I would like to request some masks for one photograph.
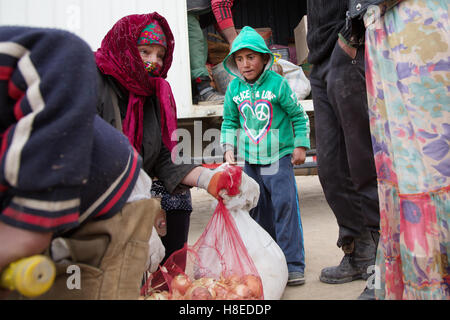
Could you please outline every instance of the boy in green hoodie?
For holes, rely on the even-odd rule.
[[[275,58],[261,37],[252,27],[244,27],[239,35],[234,41],[230,53],[223,62],[225,69],[236,78],[230,82],[225,96],[223,120],[221,131],[221,143],[225,153],[225,161],[235,164],[234,149],[237,143],[238,153],[245,161],[244,172],[257,181],[260,186],[260,198],[257,206],[249,213],[276,241],[285,254],[289,272],[288,285],[299,285],[305,282],[304,273],[305,265],[302,227],[293,166],[304,163],[307,150],[310,146],[309,133],[309,120],[286,79],[271,70]]]

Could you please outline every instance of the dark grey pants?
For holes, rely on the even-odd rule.
[[[319,178],[328,203],[336,217],[339,227],[338,247],[367,232],[366,231],[379,231],[379,208],[377,188],[377,180],[370,133],[365,81],[364,58],[364,48],[359,49],[355,60],[348,56],[337,43],[330,58],[313,67],[310,77],[314,104],[316,144]]]
[[[182,249],[187,242],[190,222],[191,211],[181,210],[172,210],[166,212],[167,228],[167,234],[161,238],[161,239],[166,251],[165,256],[161,262],[161,266],[169,258],[171,254],[178,250]]]

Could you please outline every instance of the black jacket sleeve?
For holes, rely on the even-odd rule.
[[[167,190],[171,193],[177,192],[188,188],[188,186],[182,185],[181,182],[186,175],[198,165],[190,164],[174,164],[172,160],[170,152],[163,142],[161,142],[161,146],[159,154],[157,159],[153,168],[154,175],[163,182]]]
[[[144,106],[144,122],[143,143],[141,153],[143,160],[143,168],[150,177],[156,177],[163,182],[166,188],[171,193],[184,190],[189,187],[180,183],[186,175],[198,165],[187,164],[174,164],[171,158],[171,153],[162,141],[160,119],[159,104],[155,96],[148,98]],[[109,89],[112,88],[114,93],[117,95],[122,121],[125,117],[128,104],[128,95],[120,85],[109,76],[101,75],[101,93],[99,94],[100,100],[97,107],[98,114],[109,123],[115,127],[114,113],[111,96]]]

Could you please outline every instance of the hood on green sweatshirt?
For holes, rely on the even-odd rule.
[[[230,52],[224,60],[223,65],[226,71],[232,75],[246,81],[242,75],[239,71],[234,58],[234,53],[244,48],[252,50],[261,53],[265,54],[266,53],[270,55],[270,59],[265,68],[264,73],[271,68],[274,62],[274,56],[267,46],[262,36],[258,33],[252,28],[246,25],[241,31],[234,41]],[[260,80],[262,76],[261,74]]]

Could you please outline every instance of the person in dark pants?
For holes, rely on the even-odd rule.
[[[344,252],[344,257],[339,265],[325,268],[321,271],[320,280],[325,283],[338,284],[369,277],[368,267],[375,264],[376,251],[379,237],[379,206],[377,188],[377,177],[374,162],[370,133],[365,80],[364,47],[361,41],[351,36],[355,28],[346,22],[347,0],[332,1],[318,0],[308,0],[308,31],[307,40],[310,51],[308,58],[313,67],[310,77],[315,113],[315,126],[318,168],[318,174],[326,199],[336,218],[339,226],[339,232],[337,244]]]

